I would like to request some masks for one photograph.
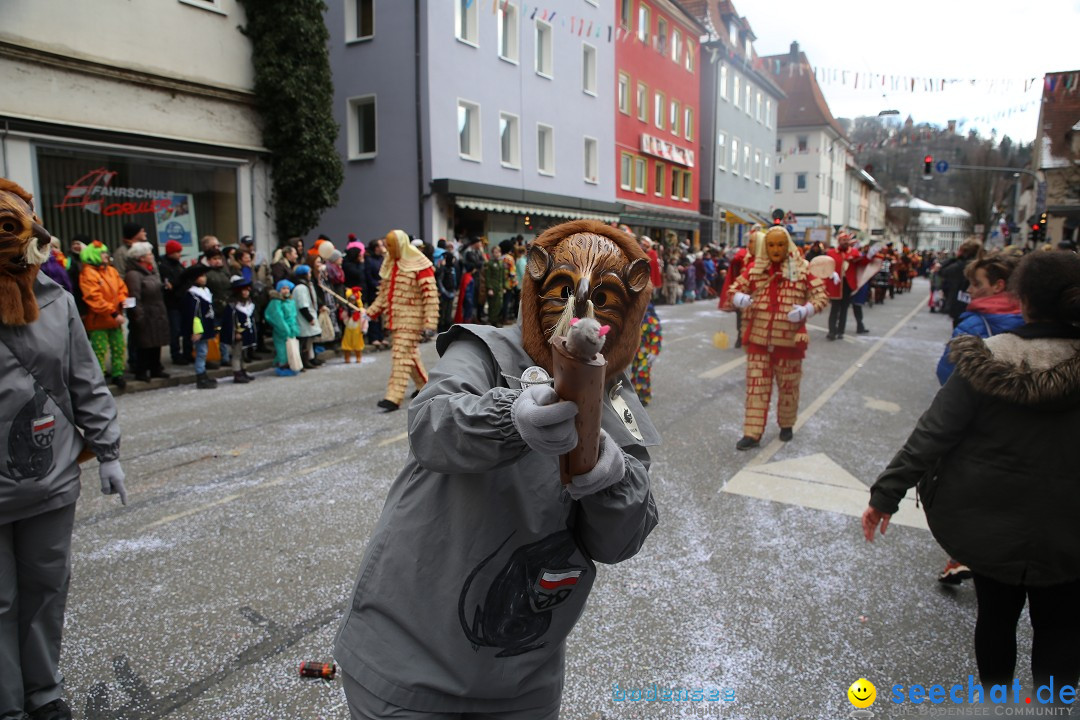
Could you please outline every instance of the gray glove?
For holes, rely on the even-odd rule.
[[[101,483],[102,492],[107,495],[114,494],[119,494],[122,505],[126,506],[127,498],[127,493],[124,484],[125,475],[120,464],[119,460],[110,460],[100,464],[99,469],[99,476]]]
[[[606,431],[601,430],[600,450],[597,462],[593,469],[582,475],[575,475],[566,489],[574,500],[578,500],[585,496],[596,493],[620,481],[625,477],[626,471],[625,459],[621,448],[610,436]]]
[[[562,401],[552,387],[545,385],[534,385],[524,389],[511,408],[511,418],[521,437],[531,449],[542,454],[555,456],[564,454],[577,447],[578,439],[574,419],[578,411],[577,404],[569,401]]]

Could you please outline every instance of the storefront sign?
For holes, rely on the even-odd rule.
[[[62,201],[54,206],[61,210],[79,208],[89,212],[106,216],[129,215],[152,213],[156,214],[169,208],[172,202],[171,193],[166,191],[125,187],[114,187],[110,184],[117,173],[102,167],[91,171],[69,185],[65,185],[66,192]],[[126,199],[126,202],[113,202],[114,199]]]
[[[681,147],[662,139],[646,134],[641,134],[641,148],[642,152],[668,160],[687,167],[694,167],[694,151],[686,148]]]

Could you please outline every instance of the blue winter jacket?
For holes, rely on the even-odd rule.
[[[952,339],[961,335],[972,335],[985,338],[1012,330],[1024,324],[1019,304],[1015,297],[1007,293],[1000,293],[995,295],[973,299],[965,312],[960,315],[959,321],[952,334]],[[943,386],[954,370],[954,365],[949,358],[949,346],[948,344],[937,365],[937,377]]]

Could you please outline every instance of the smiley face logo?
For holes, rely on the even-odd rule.
[[[874,685],[864,678],[860,678],[851,685],[847,692],[848,699],[854,707],[861,709],[867,708],[874,703],[876,696],[876,689]]]

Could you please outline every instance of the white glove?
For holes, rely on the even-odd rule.
[[[794,305],[787,316],[789,322],[797,324],[801,323],[813,315],[815,311],[813,305],[809,303],[802,305]]]
[[[99,477],[103,494],[119,494],[122,505],[126,506],[127,498],[127,493],[124,484],[125,475],[120,464],[119,460],[109,460],[100,464],[99,469]]]
[[[573,402],[560,400],[554,389],[547,385],[533,385],[524,390],[511,407],[511,419],[522,438],[531,449],[542,454],[555,456],[567,453],[574,449],[579,443],[574,421],[579,407]]]
[[[605,431],[601,430],[599,458],[593,469],[584,474],[574,476],[570,484],[566,486],[569,493],[574,500],[579,500],[583,497],[600,491],[620,481],[625,477],[626,469],[625,459],[621,448]]]
[[[743,309],[751,305],[752,299],[750,295],[740,292],[736,292],[733,297],[733,304],[736,308]]]
[[[834,271],[830,279],[833,284],[838,284],[840,281],[840,277],[838,273]]]

